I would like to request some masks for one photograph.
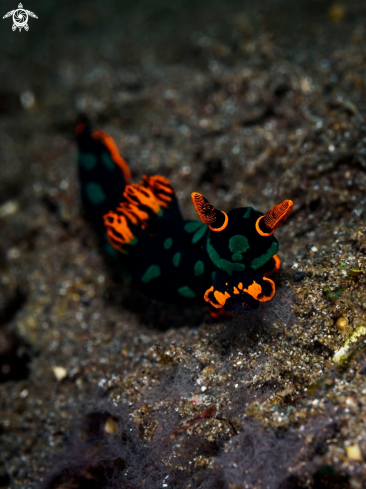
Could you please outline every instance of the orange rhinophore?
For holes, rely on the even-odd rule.
[[[293,207],[293,202],[290,200],[286,200],[281,203],[269,209],[265,215],[258,218],[256,222],[256,229],[258,233],[262,236],[269,236],[273,234],[276,228],[280,226],[287,217],[291,211]],[[262,220],[265,228],[264,230],[260,226]]]
[[[194,206],[200,218],[203,223],[209,225],[213,224],[216,220],[216,209],[211,205],[209,203],[202,195],[194,191],[191,195]]]
[[[293,202],[290,200],[286,200],[281,203],[269,209],[264,217],[264,222],[268,228],[273,229],[273,230],[280,226],[285,219],[286,219],[288,215],[291,211],[293,207]]]
[[[129,227],[128,222],[125,216],[112,211],[110,211],[103,216],[106,229],[108,237],[111,241],[112,245],[117,248],[122,248],[122,245],[125,244],[131,243],[135,238]]]
[[[204,224],[207,224],[212,231],[219,232],[223,230],[227,227],[228,221],[228,217],[226,213],[222,211],[218,210],[213,206],[200,194],[194,191],[191,195],[192,201],[199,216],[201,220]]]
[[[101,130],[95,130],[92,135],[93,139],[102,141],[108,149],[114,162],[119,166],[123,173],[127,185],[131,182],[131,173],[127,163],[120,154],[118,149],[113,139],[110,135],[105,132]]]

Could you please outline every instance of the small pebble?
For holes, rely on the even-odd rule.
[[[34,93],[30,90],[26,90],[22,92],[20,96],[20,101],[23,107],[27,110],[32,108],[35,104],[35,98]]]
[[[340,331],[345,331],[346,328],[348,324],[348,320],[344,316],[340,316],[342,317],[339,317],[336,323],[336,328]]]
[[[19,209],[19,205],[17,201],[10,200],[0,206],[0,218],[4,218],[12,215],[16,213]]]
[[[118,423],[111,417],[109,417],[106,422],[104,426],[104,431],[108,434],[114,434],[117,432],[118,428]]]
[[[62,381],[67,375],[67,371],[64,367],[58,366],[53,366],[52,369],[55,376],[58,381]]]
[[[297,272],[294,276],[294,281],[300,281],[305,278],[305,273],[301,271],[299,272]]]
[[[359,461],[363,461],[362,456],[360,448],[358,444],[354,444],[354,445],[347,446],[345,447],[347,455],[347,456],[350,460]]]

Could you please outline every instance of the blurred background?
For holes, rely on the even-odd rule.
[[[365,6],[362,1],[334,2],[327,0],[301,0],[294,2],[283,0],[264,0],[260,2],[232,0],[225,2],[214,0],[186,1],[180,0],[173,2],[163,0],[70,2],[66,1],[45,2],[33,0],[23,7],[35,12],[39,20],[29,19],[29,32],[11,32],[11,18],[2,20],[0,33],[1,51],[1,114],[9,113],[19,105],[19,94],[30,89],[36,96],[41,108],[50,91],[63,91],[63,97],[67,96],[66,92],[77,88],[83,70],[87,67],[96,73],[97,67],[114,70],[177,64],[207,69],[210,60],[217,59],[230,66],[238,60],[244,61],[254,39],[263,36],[273,41],[286,59],[294,60],[302,66],[309,65],[331,50],[343,46],[353,35],[354,43],[362,37]],[[4,13],[15,8],[16,1],[4,0],[1,7]]]

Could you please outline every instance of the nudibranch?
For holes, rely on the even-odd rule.
[[[81,196],[86,216],[109,251],[132,278],[133,282],[150,298],[166,303],[188,305],[208,303],[218,310],[231,311],[238,309],[247,311],[258,308],[260,302],[270,301],[275,293],[275,284],[269,276],[280,267],[280,260],[277,255],[279,245],[274,235],[276,228],[281,225],[292,210],[293,204],[291,200],[286,200],[263,213],[250,207],[241,207],[225,212],[217,209],[209,203],[207,199],[197,192],[192,193],[192,201],[200,220],[183,220],[176,195],[169,180],[162,176],[144,176],[138,184],[131,183],[130,170],[110,135],[102,131],[91,132],[88,122],[82,122],[75,128],[79,149],[78,161]]]

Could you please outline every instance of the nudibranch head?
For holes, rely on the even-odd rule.
[[[212,262],[218,269],[213,286],[205,293],[205,300],[209,302],[215,307],[251,309],[255,307],[256,303],[269,300],[273,297],[275,290],[274,283],[266,276],[272,271],[279,268],[280,261],[276,255],[278,248],[278,241],[273,235],[276,228],[281,225],[293,208],[293,201],[287,200],[269,209],[266,215],[250,207],[244,207],[231,210],[228,214],[213,207],[201,194],[193,193],[192,200],[201,221],[208,225],[210,230],[207,240],[207,252]]]

